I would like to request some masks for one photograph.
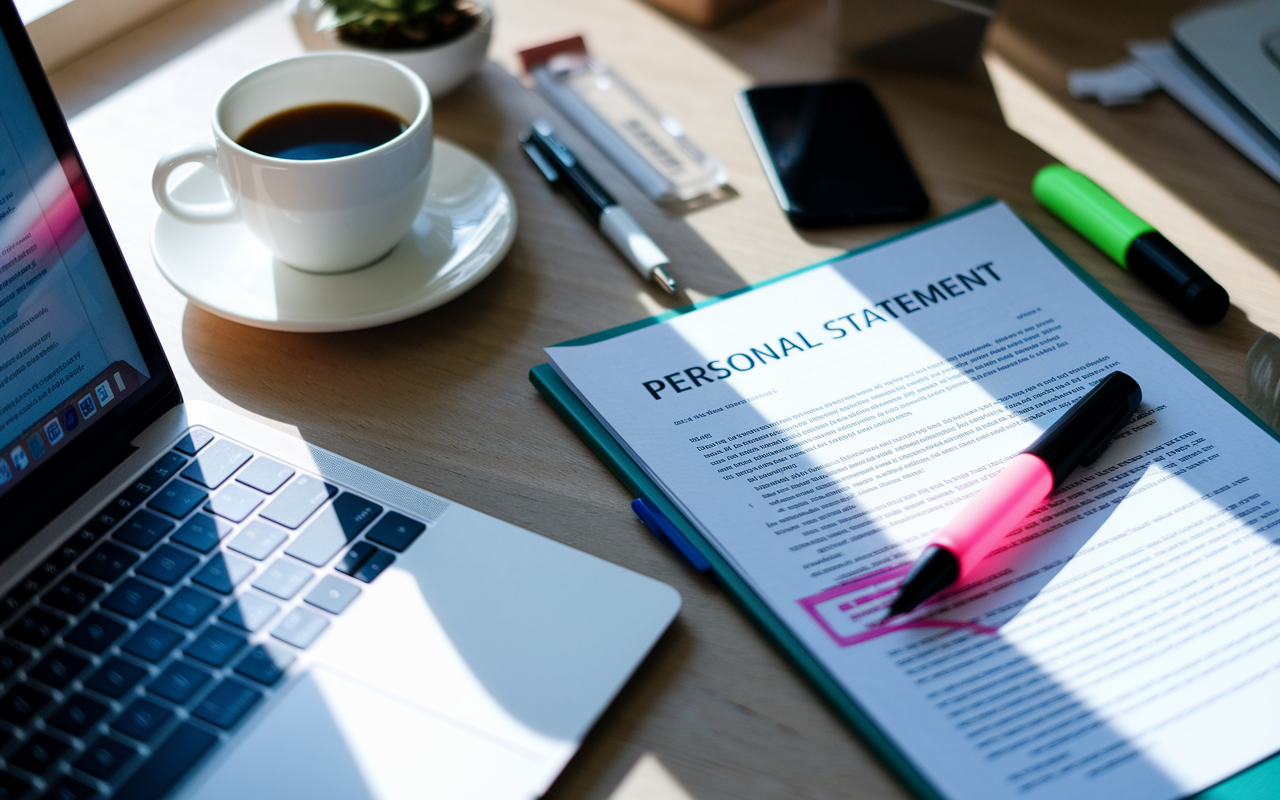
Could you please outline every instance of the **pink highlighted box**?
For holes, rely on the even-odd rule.
[[[907,618],[884,625],[878,624],[887,612],[888,606],[902,579],[911,568],[910,563],[872,573],[864,577],[797,601],[829,636],[840,647],[851,646],[898,631],[917,628],[936,628],[967,629],[977,633],[994,634],[999,629],[970,622],[927,618]]]

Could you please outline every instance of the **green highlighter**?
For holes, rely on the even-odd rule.
[[[1228,293],[1196,264],[1145,221],[1138,217],[1086,176],[1061,164],[1052,164],[1040,170],[1033,180],[1033,193],[1039,202],[1099,248],[1123,268],[1130,271],[1168,299],[1192,321],[1204,325],[1216,323],[1224,317],[1229,307]]]

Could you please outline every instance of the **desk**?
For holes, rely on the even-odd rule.
[[[642,753],[653,752],[694,798],[901,798],[905,793],[718,590],[649,536],[628,509],[629,495],[537,394],[525,376],[545,346],[663,310],[668,301],[638,281],[562,197],[552,194],[515,145],[517,131],[546,108],[510,75],[516,48],[572,32],[585,31],[589,44],[726,163],[741,197],[681,218],[663,216],[566,124],[559,125],[567,141],[674,258],[673,273],[696,297],[724,292],[903,229],[896,224],[800,235],[780,213],[733,106],[731,93],[752,83],[858,74],[875,85],[941,214],[991,194],[1004,198],[1235,394],[1243,394],[1243,355],[1263,329],[1280,330],[1280,255],[1265,223],[1274,221],[1280,190],[1165,99],[1134,109],[1109,113],[1065,99],[1065,69],[1117,60],[1127,35],[1160,35],[1172,6],[1155,0],[1010,0],[992,35],[989,69],[1012,124],[1064,159],[1091,172],[1197,258],[1229,289],[1237,305],[1217,328],[1196,329],[1036,206],[1028,189],[1033,171],[1054,158],[1008,127],[986,73],[951,78],[850,65],[829,45],[825,9],[818,0],[781,0],[715,32],[689,30],[636,0],[496,0],[495,63],[437,110],[437,130],[489,160],[513,188],[521,215],[518,239],[504,263],[476,289],[441,309],[385,328],[344,334],[300,335],[248,329],[193,308],[161,278],[149,255],[151,166],[168,147],[208,138],[208,113],[219,90],[244,71],[300,49],[279,6],[251,0],[195,0],[52,76],[54,83],[185,395],[239,410],[422,487],[673,584],[686,600],[680,618],[606,715],[550,795],[565,798],[606,798]]]

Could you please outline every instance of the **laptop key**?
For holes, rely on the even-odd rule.
[[[86,529],[98,535],[104,534],[117,524],[126,515],[114,510],[104,509],[86,523]]]
[[[116,798],[132,800],[160,800],[168,795],[189,770],[197,764],[219,741],[218,737],[187,723],[182,723],[164,743],[154,750],[152,754],[124,784],[116,794]]]
[[[349,492],[345,492],[334,500],[333,507],[345,529],[351,534],[352,538],[370,524],[382,511],[382,507],[364,498]]]
[[[209,489],[215,489],[223,483],[252,457],[252,452],[226,439],[222,439],[208,447],[195,458],[181,473],[183,477]]]
[[[88,605],[100,596],[104,590],[100,585],[72,573],[66,577],[42,597],[42,603],[72,615],[77,615],[86,609]]]
[[[253,582],[252,586],[284,600],[290,600],[314,575],[313,571],[290,558],[282,557],[275,561]]]
[[[292,652],[282,646],[269,643],[262,643],[252,647],[235,669],[238,674],[268,686],[274,685],[297,658]]]
[[[242,522],[256,508],[262,503],[265,498],[262,494],[239,484],[231,484],[215,495],[204,506],[205,510],[235,522]]]
[[[237,476],[237,481],[267,494],[272,494],[290,478],[294,475],[295,470],[270,459],[260,456],[254,461]]]
[[[162,617],[188,628],[194,628],[201,624],[218,606],[220,601],[216,598],[188,587],[183,587],[174,596],[157,614]]]
[[[27,652],[5,642],[0,642],[0,680],[4,680],[9,677],[31,657]]]
[[[32,785],[6,772],[0,772],[0,800],[16,800],[30,790]]]
[[[352,575],[356,579],[369,584],[394,562],[395,556],[386,551],[378,550]]]
[[[136,505],[130,498],[125,495],[121,495],[110,502],[100,513],[97,519],[115,518],[116,520],[122,519],[135,509]],[[111,527],[107,526],[103,532]]]
[[[254,569],[253,563],[238,556],[228,553],[217,553],[191,580],[221,594],[230,594],[232,590],[250,576]]]
[[[70,744],[45,733],[37,732],[19,749],[6,759],[7,763],[41,777],[57,763],[60,758],[70,749]]]
[[[332,576],[326,576],[320,582],[304,599],[307,603],[338,615],[360,594],[361,590],[358,586]]]
[[[73,561],[81,554],[88,550],[91,545],[97,540],[98,536],[86,530],[81,530],[70,539],[63,544],[56,557],[59,562],[64,562],[68,564]]]
[[[271,502],[259,513],[263,518],[276,522],[290,529],[296,529],[326,501],[338,491],[336,487],[326,483],[319,478],[304,474],[296,478]]]
[[[228,729],[234,726],[263,695],[258,691],[231,679],[226,679],[216,686],[194,710],[193,715],[223,729]]]
[[[193,428],[181,439],[174,445],[174,449],[188,456],[193,456],[215,439],[213,434],[207,430],[200,428]]]
[[[157,663],[165,659],[186,637],[180,632],[154,622],[147,622],[122,646],[122,650],[151,663]]]
[[[74,763],[75,767],[95,777],[108,781],[129,761],[137,754],[137,749],[104,735],[91,744]]]
[[[92,613],[69,634],[65,640],[94,654],[101,654],[117,639],[127,630],[126,626],[99,613]]]
[[[302,608],[295,608],[279,623],[271,633],[273,637],[300,649],[305,649],[322,633],[329,623],[327,619],[315,613]]]
[[[246,637],[221,626],[212,626],[204,631],[184,652],[188,655],[216,667],[222,667],[240,650],[248,643]]]
[[[14,624],[9,627],[5,632],[8,637],[36,648],[42,647],[67,625],[67,621],[56,615],[39,608],[31,608]]]
[[[43,659],[39,664],[28,672],[28,676],[54,689],[60,690],[64,689],[90,665],[89,661],[62,648],[57,648]]]
[[[123,616],[130,619],[137,619],[144,615],[163,595],[162,591],[135,579],[129,578],[117,588],[102,602],[102,606]]]
[[[184,575],[198,563],[199,559],[192,555],[170,545],[165,545],[160,548],[137,568],[136,573],[170,586],[176,584]]]
[[[336,512],[330,507],[324,509],[285,550],[287,554],[318,567],[326,565],[349,542],[356,537],[356,533],[345,530]]]
[[[239,534],[229,541],[227,547],[259,561],[266,559],[289,535],[285,530],[260,520],[254,520],[242,530]]]
[[[71,697],[55,712],[47,720],[48,724],[73,736],[82,737],[110,710],[108,706],[82,694],[76,694]]]
[[[131,491],[136,490],[149,494],[174,475],[187,463],[187,458],[175,451],[170,451],[156,461],[148,471],[131,487]]]
[[[17,611],[29,600],[46,584],[61,571],[55,560],[51,560],[27,575],[0,603],[0,612],[6,620],[12,614]]]
[[[48,792],[40,800],[93,800],[99,796],[96,789],[74,778],[64,775],[52,784]]]
[[[354,574],[377,549],[366,542],[356,542],[343,556],[335,566],[336,571],[349,575]]]
[[[164,487],[149,501],[148,506],[153,509],[178,519],[183,518],[208,498],[208,493],[189,483],[178,480],[174,480]]]
[[[149,550],[174,527],[174,523],[145,510],[141,510],[128,519],[115,534],[114,538],[141,550]]]
[[[135,509],[155,488],[156,484],[152,484],[138,481],[125,490],[108,504],[107,509],[118,513],[125,514]]]
[[[398,552],[403,552],[427,527],[424,523],[412,519],[391,510],[374,526],[367,536],[369,540],[387,547]]]
[[[39,591],[41,584],[38,579],[38,575],[29,575],[15,587],[5,599],[4,603],[6,611],[15,611],[28,600],[32,598]]]
[[[119,658],[113,657],[106,662],[85,684],[86,688],[93,690],[113,699],[121,698],[149,673],[145,669]]]
[[[173,716],[172,711],[145,699],[139,699],[132,704],[112,722],[111,728],[125,735],[145,743],[155,736],[159,731]]]
[[[52,697],[44,692],[26,683],[19,683],[12,688],[0,698],[0,718],[17,726],[23,726],[52,701]]]
[[[279,605],[255,594],[246,594],[234,600],[220,616],[222,620],[252,633],[261,629],[279,610]]]
[[[15,588],[15,591],[4,597],[0,602],[0,618],[6,621],[33,595],[25,594]]]
[[[173,534],[170,540],[189,547],[203,553],[208,553],[217,545],[219,541],[233,530],[233,526],[226,522],[204,514],[196,514]]]
[[[79,565],[79,570],[108,583],[113,583],[131,566],[138,560],[138,556],[126,550],[109,542],[104,542]]]
[[[150,692],[180,705],[186,703],[211,677],[210,673],[190,665],[183,660],[176,660],[146,688]]]
[[[42,587],[48,584],[62,572],[63,567],[56,558],[46,561],[27,575],[26,582],[34,585],[38,588]]]

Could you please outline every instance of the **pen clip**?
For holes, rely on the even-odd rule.
[[[548,182],[554,183],[559,180],[560,174],[553,164],[548,160],[530,137],[526,136],[520,139],[522,148],[543,174]]]
[[[530,130],[528,139],[541,149],[545,149],[547,156],[557,161],[565,168],[572,168],[578,163],[576,158],[558,138],[550,126],[545,120],[540,119],[533,122]]]
[[[1066,476],[1078,466],[1091,463],[1097,459],[1138,407],[1142,399],[1141,388],[1133,378],[1120,371],[1114,371],[1105,376],[1081,399],[1075,403],[1044,432],[1025,452],[1039,457],[1052,470],[1054,487],[1059,486]]]

